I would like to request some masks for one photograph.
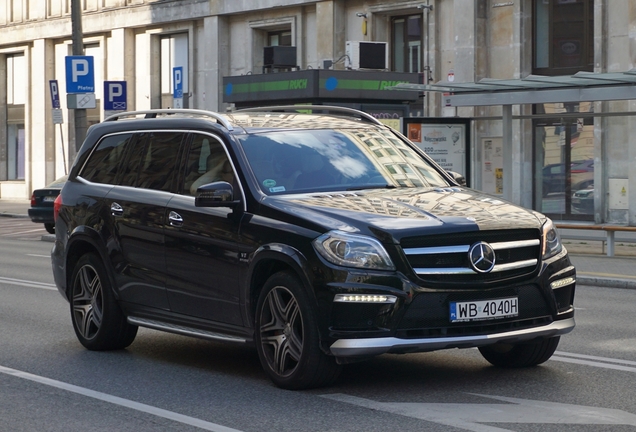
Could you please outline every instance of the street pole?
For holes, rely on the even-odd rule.
[[[71,0],[72,39],[72,55],[84,55],[83,33],[82,29],[81,0]],[[78,152],[86,136],[87,130],[87,115],[85,109],[75,109],[74,112],[75,138],[75,151]]]

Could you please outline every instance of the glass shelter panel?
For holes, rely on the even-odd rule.
[[[584,114],[590,112],[592,105],[587,103],[569,105],[559,104],[545,104],[540,107],[547,113],[555,113],[555,118],[535,120],[534,134],[535,144],[535,208],[557,220],[571,219],[587,220],[593,218],[594,210],[594,128],[592,118]],[[571,113],[581,111],[582,117],[558,117],[558,113]]]

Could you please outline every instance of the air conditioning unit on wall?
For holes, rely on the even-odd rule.
[[[374,69],[378,70],[388,69],[388,44],[384,42],[351,41],[347,41],[345,49],[346,58],[345,59],[345,67],[348,69]]]

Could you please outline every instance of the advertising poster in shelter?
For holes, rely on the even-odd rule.
[[[501,136],[492,138],[486,138],[482,139],[482,153],[483,157],[482,174],[482,190],[487,193],[495,195],[503,195],[503,149]]]
[[[466,150],[468,141],[467,132],[467,124],[461,123],[408,123],[407,128],[407,137],[425,152],[443,168],[449,171],[453,171],[461,174],[468,179],[467,158]]]

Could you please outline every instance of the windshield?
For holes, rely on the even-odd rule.
[[[410,147],[388,131],[365,129],[356,130],[348,129],[336,130],[325,130],[277,131],[246,135],[240,138],[249,162],[261,188],[267,194],[277,194],[286,193],[404,187],[445,187],[450,185],[444,178]]]

